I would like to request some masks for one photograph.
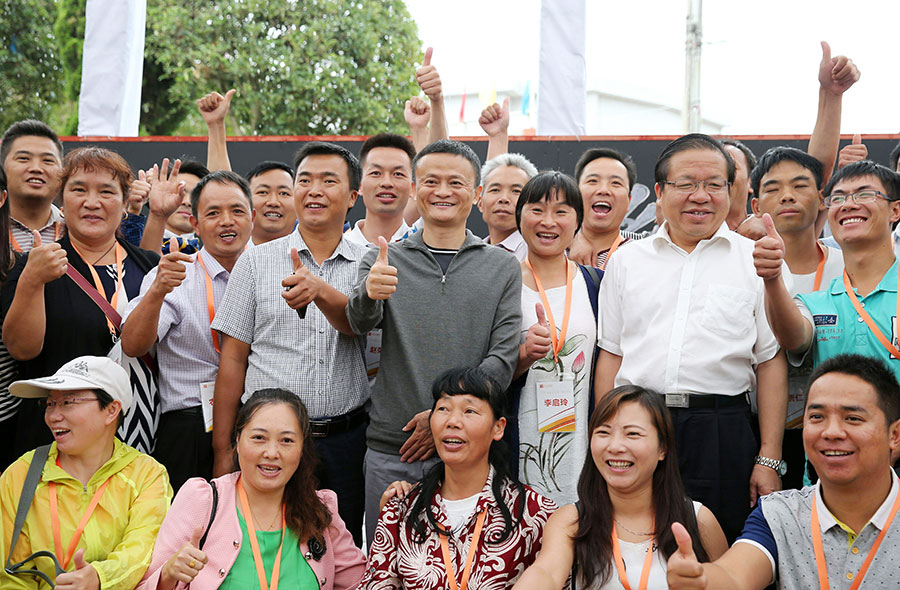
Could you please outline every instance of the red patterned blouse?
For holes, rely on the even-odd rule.
[[[516,507],[512,512],[514,524],[524,499],[524,513],[522,521],[504,541],[497,542],[504,530],[505,522],[491,490],[494,473],[492,469],[476,503],[476,509],[463,527],[447,536],[453,571],[460,581],[479,512],[486,509],[486,515],[467,586],[472,590],[498,590],[510,588],[524,571],[535,559],[540,549],[544,525],[557,506],[553,501],[540,495],[526,485],[523,499],[512,483],[507,480],[502,492],[503,503],[508,507]],[[374,540],[370,548],[366,572],[357,590],[405,589],[410,590],[441,590],[449,588],[439,534],[432,529],[424,513],[420,516],[429,534],[423,543],[416,542],[416,532],[406,523],[407,515],[421,489],[416,486],[404,500],[391,499],[381,512]],[[430,507],[437,523],[446,528],[448,521],[439,488],[432,499]]]

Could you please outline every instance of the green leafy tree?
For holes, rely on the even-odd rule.
[[[152,63],[145,70],[143,128],[150,133],[197,132],[203,124],[191,105],[208,91],[235,88],[239,91],[232,104],[230,120],[235,134],[369,134],[385,131],[404,132],[403,103],[417,88],[414,78],[416,60],[421,59],[417,29],[402,0],[217,0],[187,0],[177,3],[149,0],[145,54]],[[180,113],[188,117],[177,125]]]
[[[36,118],[52,123],[54,110],[62,95],[61,67],[52,25],[56,13],[55,0],[0,0],[0,133],[13,122],[27,118]]]

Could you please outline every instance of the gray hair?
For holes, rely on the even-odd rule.
[[[530,179],[537,175],[538,171],[534,164],[523,155],[516,153],[506,153],[495,157],[485,163],[482,168],[481,173],[482,183],[486,185],[486,180],[489,174],[501,167],[506,166],[511,166],[516,167],[524,171]]]

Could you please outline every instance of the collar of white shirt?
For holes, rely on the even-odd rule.
[[[698,244],[699,247],[724,239],[730,245],[734,244],[737,240],[743,238],[738,234],[730,230],[724,221],[714,234],[708,238],[701,240]],[[657,232],[648,238],[658,249],[666,244],[683,251],[678,245],[673,242],[668,231],[669,224],[666,220]]]

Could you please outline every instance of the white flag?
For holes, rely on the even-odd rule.
[[[537,97],[538,115],[537,131],[539,135],[584,135],[586,126],[586,68],[585,64],[586,14],[585,0],[542,0],[541,10],[539,74],[539,88]]]
[[[83,48],[81,89],[80,94],[78,135],[126,136],[137,136],[139,129],[143,58],[146,16],[146,0],[88,0],[86,7],[85,37]]]

